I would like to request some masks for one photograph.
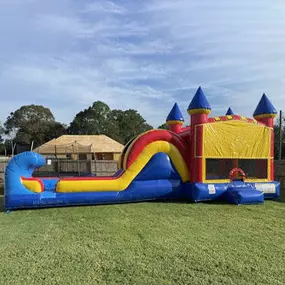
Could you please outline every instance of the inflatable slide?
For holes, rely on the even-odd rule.
[[[201,87],[199,87],[187,110],[191,117],[189,126],[183,128],[184,119],[176,102],[166,120],[169,130],[151,130],[136,137],[125,146],[119,163],[120,169],[114,176],[102,177],[44,177],[38,178],[33,176],[34,170],[46,164],[46,158],[38,153],[30,152],[21,153],[10,159],[5,172],[5,210],[30,208],[121,203],[140,201],[176,199],[182,199],[195,202],[217,200],[221,200],[234,204],[258,204],[263,203],[265,199],[279,198],[280,185],[274,178],[274,134],[273,130],[274,118],[277,112],[267,97],[263,95],[254,113],[254,119],[236,115],[229,109],[225,116],[209,118],[211,108]]]

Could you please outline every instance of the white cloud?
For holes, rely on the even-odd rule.
[[[70,0],[60,1],[53,0],[45,2],[36,0],[23,3],[19,1],[0,1],[0,32],[4,32],[8,40],[0,47],[0,96],[5,108],[0,117],[3,122],[9,113],[23,104],[36,103],[50,107],[58,120],[68,123],[78,111],[89,106],[96,100],[103,100],[113,108],[136,108],[154,127],[164,122],[165,118],[173,103],[177,101],[183,110],[187,122],[187,115],[185,111],[196,89],[200,84],[204,88],[215,114],[224,113],[230,104],[236,112],[250,116],[255,108],[263,92],[267,93],[277,108],[285,108],[283,97],[285,90],[284,72],[285,60],[285,4],[282,0],[240,1],[219,0],[214,2],[209,0],[202,1],[172,0],[125,1],[120,4],[114,1],[76,2]]]
[[[96,31],[100,31],[100,27],[96,28],[89,25],[85,24],[78,19],[73,17],[68,17],[56,15],[40,15],[34,19],[34,24],[36,28],[36,29],[41,30],[43,29],[50,33],[61,33],[65,35],[66,36],[71,35],[69,36],[87,37],[91,37],[95,35]]]
[[[83,12],[88,13],[108,13],[123,14],[127,13],[127,9],[124,7],[114,3],[115,2],[110,1],[98,2],[98,1],[93,3],[87,4],[85,8],[83,8]]]

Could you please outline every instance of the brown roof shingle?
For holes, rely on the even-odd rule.
[[[40,146],[32,151],[37,152],[43,154],[54,154],[75,153],[121,153],[124,147],[124,146],[116,141],[105,135],[63,135],[46,143]]]

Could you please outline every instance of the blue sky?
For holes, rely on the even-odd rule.
[[[251,116],[261,96],[265,91],[277,109],[285,109],[285,1],[281,0],[238,1],[218,0],[146,0],[142,1],[124,0],[117,1],[39,0],[0,0],[0,33],[2,37],[0,48],[0,92],[1,104],[0,121],[4,122],[9,113],[26,104],[40,104],[50,108],[58,121],[69,123],[78,112],[89,106],[96,100],[102,100],[112,108],[126,109],[131,108],[137,109],[148,122],[155,127],[163,123],[173,104],[177,101],[187,121],[186,109],[199,85],[203,88],[212,107],[212,115],[223,115],[230,105],[237,114]]]

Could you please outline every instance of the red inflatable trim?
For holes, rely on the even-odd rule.
[[[119,175],[115,176],[104,176],[88,177],[69,177],[61,178],[60,181],[80,181],[85,180],[83,181],[88,180],[115,180],[119,178],[123,175],[124,171],[122,171]]]
[[[239,172],[242,176],[243,181],[245,181],[246,177],[245,172],[240,168],[235,168],[231,170],[230,173],[229,177],[232,183],[234,176],[233,178],[234,174],[234,173]]]
[[[167,130],[154,130],[149,132],[148,132],[137,139],[130,150],[127,157],[126,158],[126,168],[129,168],[136,159],[147,145],[151,143],[159,140],[168,142],[174,145],[180,151],[183,158],[186,159],[186,147],[185,143],[182,138],[181,138],[176,134]]]

